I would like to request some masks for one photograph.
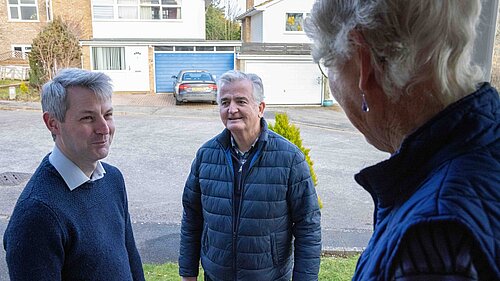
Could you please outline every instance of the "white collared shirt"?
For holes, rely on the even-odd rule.
[[[70,190],[72,191],[84,183],[89,182],[95,181],[104,177],[105,171],[100,161],[97,161],[96,169],[93,172],[90,178],[86,176],[84,172],[75,164],[62,153],[59,148],[55,145],[52,152],[49,156],[49,162],[52,164],[62,177]]]

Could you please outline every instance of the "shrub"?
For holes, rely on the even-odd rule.
[[[279,113],[275,115],[275,125],[269,124],[269,129],[273,131],[287,139],[298,147],[302,151],[309,166],[312,179],[314,186],[318,185],[317,184],[317,177],[315,173],[313,168],[313,164],[314,164],[309,155],[310,149],[305,148],[302,143],[302,140],[300,134],[300,130],[294,125],[290,123],[288,117],[286,113]],[[323,204],[318,194],[318,202],[321,209]]]
[[[22,94],[28,94],[29,92],[29,88],[25,82],[23,81],[22,81],[19,87]]]
[[[30,83],[32,87],[39,89],[47,81],[52,79],[57,73],[59,69],[70,67],[79,67],[81,52],[77,35],[75,31],[64,20],[57,16],[54,20],[47,24],[33,40],[32,45],[32,49],[29,55],[30,73]]]

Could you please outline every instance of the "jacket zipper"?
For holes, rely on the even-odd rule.
[[[232,238],[233,242],[233,265],[234,279],[232,280],[237,280],[237,272],[236,268],[237,258],[236,244],[237,236],[237,231],[239,223],[239,216],[241,215],[241,211],[243,198],[243,183],[245,182],[241,174],[239,180],[238,191],[240,192],[240,196],[239,200],[240,200],[238,208],[238,216],[235,218]],[[252,158],[249,164],[247,173],[245,175],[245,181],[247,176],[250,172],[256,159],[260,156],[262,148],[261,146]],[[243,164],[242,166],[241,164],[237,172],[242,173]],[[233,171],[231,165],[230,165],[231,171]],[[234,190],[233,192],[233,199],[234,197]],[[229,160],[232,161],[230,156]],[[234,213],[234,207],[233,210]],[[234,174],[233,177],[234,179]]]

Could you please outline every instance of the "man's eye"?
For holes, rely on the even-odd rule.
[[[111,112],[106,114],[105,114],[104,118],[105,116],[105,119],[109,119],[113,117],[113,113]]]
[[[84,121],[91,121],[94,119],[90,116],[84,116],[86,117],[82,117],[81,120]]]

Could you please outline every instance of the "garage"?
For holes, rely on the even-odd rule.
[[[279,105],[321,105],[322,101],[322,84],[321,73],[317,65],[309,59],[302,61],[272,59],[260,60],[245,59],[244,63],[245,67],[245,71],[257,74],[262,78],[264,86],[265,100],[266,104]]]
[[[155,85],[156,93],[168,93],[173,92],[173,75],[177,75],[180,70],[185,69],[202,69],[207,70],[217,77],[229,70],[234,70],[234,52],[195,52],[159,52],[155,51],[154,57],[155,73]]]

